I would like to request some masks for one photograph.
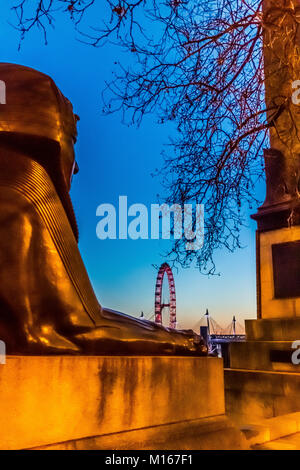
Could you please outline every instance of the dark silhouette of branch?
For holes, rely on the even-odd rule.
[[[174,133],[170,140],[169,151],[164,153],[165,164],[160,172],[168,204],[205,203],[205,243],[200,251],[185,251],[185,239],[175,241],[170,257],[173,263],[187,266],[195,261],[202,272],[215,274],[214,251],[225,248],[231,251],[240,246],[240,228],[245,222],[243,207],[259,203],[255,198],[255,186],[264,173],[262,150],[269,141],[268,128],[275,128],[282,113],[287,112],[290,103],[280,100],[266,109],[264,91],[265,78],[263,67],[263,37],[267,48],[266,33],[270,28],[278,28],[279,34],[282,15],[287,13],[298,27],[298,16],[289,8],[273,8],[264,16],[262,12],[263,0],[106,0],[108,16],[91,28],[84,28],[83,16],[99,5],[99,1],[69,0],[37,1],[35,10],[30,1],[23,0],[14,6],[22,39],[34,26],[41,27],[45,37],[47,26],[53,24],[56,9],[60,9],[71,17],[83,41],[96,47],[111,40],[132,55],[133,66],[126,67],[118,63],[114,77],[103,92],[105,113],[121,110],[125,121],[139,125],[146,113],[156,113],[161,124],[168,122],[174,123]],[[25,11],[35,13],[30,16]]]

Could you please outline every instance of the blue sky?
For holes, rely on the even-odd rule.
[[[80,249],[95,290],[101,304],[137,316],[143,311],[147,314],[153,310],[156,272],[152,265],[166,261],[162,254],[169,248],[168,241],[146,240],[99,240],[96,236],[96,209],[99,204],[110,203],[117,205],[119,195],[127,195],[129,204],[142,203],[149,207],[157,201],[156,195],[161,192],[159,179],[151,177],[151,172],[162,165],[161,152],[173,130],[165,125],[158,125],[156,116],[147,116],[141,128],[129,127],[122,124],[120,115],[103,116],[101,112],[101,94],[105,81],[111,78],[115,60],[126,61],[126,55],[115,46],[107,45],[99,49],[80,43],[71,23],[65,17],[59,20],[54,31],[49,31],[47,47],[38,31],[33,32],[27,37],[18,52],[18,33],[7,23],[11,14],[8,6],[0,5],[0,39],[1,62],[14,62],[35,68],[50,75],[73,104],[75,112],[80,116],[78,141],[76,151],[80,172],[74,179],[71,194],[80,229]],[[249,227],[242,229],[242,242],[245,248],[232,254],[223,250],[216,254],[217,267],[222,276],[207,278],[193,268],[174,271],[177,299],[177,319],[181,326],[192,327],[208,309],[217,322],[225,326],[230,322],[234,313],[242,324],[243,318],[256,318],[255,292],[255,223],[249,219]]]

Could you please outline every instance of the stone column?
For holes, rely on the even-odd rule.
[[[258,320],[246,320],[246,342],[232,343],[230,349],[230,369],[225,370],[226,411],[244,422],[252,423],[264,418],[271,418],[286,414],[300,411],[300,366],[292,360],[294,341],[300,340],[300,201],[299,197],[300,153],[300,106],[293,102],[293,82],[300,79],[300,0],[264,0],[263,11],[265,74],[267,116],[270,129],[270,149],[265,149],[266,183],[266,200],[253,217],[257,222],[257,270]],[[286,432],[285,425],[282,432]]]
[[[300,316],[300,100],[296,93],[300,86],[295,82],[300,79],[300,0],[265,0],[263,7],[264,47],[266,100],[267,117],[270,128],[270,149],[265,150],[266,181],[267,185],[265,202],[253,217],[258,223],[257,247],[258,311],[258,318],[275,318]]]

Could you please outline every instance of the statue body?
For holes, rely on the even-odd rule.
[[[191,355],[206,354],[207,348],[200,339],[190,331],[177,332],[153,323],[103,309],[98,302],[91,285],[77,246],[77,226],[71,202],[68,194],[75,165],[73,146],[76,139],[76,120],[70,103],[59,91],[52,80],[45,75],[28,68],[11,64],[0,64],[0,77],[6,84],[6,104],[0,105],[0,312],[0,339],[5,341],[8,354],[141,354],[172,354]]]

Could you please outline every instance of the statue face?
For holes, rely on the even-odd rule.
[[[40,72],[30,68],[14,64],[0,63],[0,84],[5,92],[5,102],[0,107],[0,131],[13,134],[18,133],[28,136],[47,138],[58,143],[60,147],[60,155],[58,172],[62,173],[67,188],[70,189],[73,174],[76,170],[74,147],[77,137],[77,122],[79,118],[73,112],[72,104],[60,91],[51,78]],[[3,100],[0,87],[0,101]]]

